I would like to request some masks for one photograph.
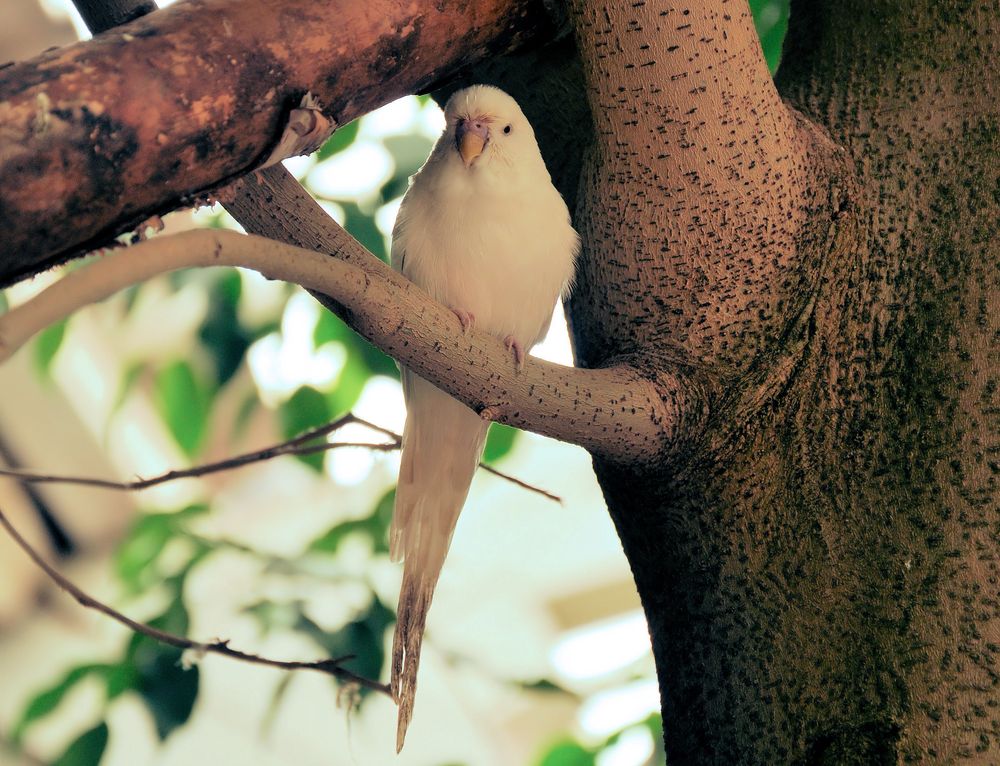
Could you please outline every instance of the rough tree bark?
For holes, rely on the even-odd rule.
[[[1000,520],[997,510],[998,249],[997,5],[993,2],[799,2],[794,4],[779,92],[833,138],[839,149],[779,103],[766,78],[743,2],[623,3],[577,1],[572,6],[598,138],[584,172],[578,214],[588,251],[572,310],[579,360],[593,366],[630,352],[657,368],[665,352],[698,369],[709,395],[708,416],[673,458],[647,467],[594,462],[649,615],[664,706],[666,741],[670,763],[994,763],[1000,760]]]
[[[422,90],[456,69],[554,35],[555,27],[541,0],[486,0],[436,3],[433,7],[382,0],[360,3],[343,0],[188,0],[77,44],[50,51],[30,61],[0,69],[0,227],[4,233],[0,286],[104,244],[155,214],[164,213],[251,170],[266,159],[289,113],[308,91],[317,96],[327,115],[341,124],[405,94]]]
[[[558,140],[582,147],[591,132],[572,107],[584,87],[595,125],[574,199],[585,250],[570,316],[580,366],[631,368],[649,379],[678,374],[688,388],[679,437],[640,454],[595,458],[597,472],[634,573],[649,621],[662,694],[668,760],[673,764],[995,763],[1000,760],[1000,517],[997,510],[1000,308],[996,226],[1000,205],[997,51],[1000,13],[996,0],[801,0],[794,2],[784,62],[775,87],[767,73],[744,0],[570,0],[578,58],[551,68],[551,52],[490,66],[482,78],[501,83],[525,101],[562,189],[575,190],[574,158]],[[42,264],[49,254],[38,248],[25,263]],[[4,263],[2,275],[26,273]]]

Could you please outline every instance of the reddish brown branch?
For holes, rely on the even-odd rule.
[[[341,666],[350,656],[308,662],[276,660],[230,648],[227,640],[199,642],[165,631],[132,619],[86,593],[54,568],[25,540],[0,509],[0,524],[14,541],[48,577],[84,607],[98,611],[132,630],[162,643],[199,654],[213,653],[250,663],[288,670],[315,670],[332,676],[343,682],[352,683],[389,695],[389,687],[371,679],[360,676]]]
[[[0,71],[0,228],[4,233],[4,251],[0,256],[0,286],[104,243],[156,213],[166,212],[252,169],[269,155],[292,109],[308,91],[316,95],[326,115],[341,125],[398,97],[423,90],[466,65],[552,37],[554,31],[541,0],[446,0],[433,4],[405,4],[390,0],[331,0],[319,5],[309,0],[187,0],[96,36]]]

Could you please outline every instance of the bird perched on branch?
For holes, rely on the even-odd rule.
[[[415,175],[400,207],[393,232],[392,265],[453,311],[465,332],[474,326],[503,339],[520,369],[526,352],[546,334],[557,299],[569,287],[579,243],[563,199],[553,186],[530,125],[514,99],[495,87],[477,85],[455,92],[445,106],[446,127],[423,167]],[[401,749],[412,713],[422,637],[432,596],[461,510],[482,453],[489,423],[469,408],[405,368],[401,371],[407,412],[390,542],[392,559],[405,561],[393,648],[391,690],[398,707],[397,750]]]

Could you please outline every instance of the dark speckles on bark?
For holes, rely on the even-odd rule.
[[[645,15],[629,4],[572,2],[599,142],[584,166],[578,215],[586,253],[571,307],[578,356],[596,366],[622,349],[670,348],[708,382],[709,412],[702,439],[689,439],[670,460],[638,470],[597,461],[595,467],[638,583],[652,632],[663,697],[668,763],[1000,763],[1000,573],[997,477],[1000,473],[1000,398],[993,370],[1000,360],[997,93],[998,18],[996,3],[804,1],[793,6],[792,41],[778,77],[783,95],[822,129],[775,105],[756,70],[757,41],[740,33],[748,19],[745,3],[682,3]]]
[[[393,34],[384,36],[378,39],[375,44],[375,55],[372,60],[371,69],[373,81],[392,78],[408,65],[415,52],[419,50],[424,19],[418,16],[411,21],[404,35],[401,30],[396,30]]]
[[[192,140],[192,144],[194,148],[196,159],[200,161],[205,159],[211,155],[215,151],[214,140],[214,136],[207,132],[195,136]]]

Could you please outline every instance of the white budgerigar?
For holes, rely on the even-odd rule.
[[[521,366],[526,352],[545,335],[557,300],[570,284],[579,241],[563,200],[551,182],[532,129],[516,102],[497,87],[478,85],[455,92],[445,107],[446,127],[424,166],[414,177],[400,207],[393,234],[392,265],[453,311],[464,329],[474,326],[503,339]],[[489,424],[469,408],[404,368],[402,378],[407,407],[400,471],[390,536],[392,559],[405,561],[393,650],[391,688],[399,709],[397,749],[401,748],[412,713],[422,637],[433,592],[484,445]]]

